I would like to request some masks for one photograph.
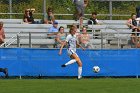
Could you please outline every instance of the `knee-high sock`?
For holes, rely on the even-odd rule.
[[[65,64],[65,65],[69,65],[75,63],[76,61],[77,60],[73,59],[71,60],[66,63]]]
[[[78,76],[79,78],[82,74],[82,67],[78,67]]]

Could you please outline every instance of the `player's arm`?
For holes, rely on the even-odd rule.
[[[66,40],[63,44],[62,42],[59,52],[59,56],[60,54],[61,56],[62,52],[63,47],[67,44]]]

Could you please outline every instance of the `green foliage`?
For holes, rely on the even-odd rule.
[[[32,0],[12,0],[10,1],[18,3],[23,2],[30,2]],[[0,2],[3,3],[8,4],[10,0],[1,0]]]
[[[34,8],[36,9],[35,13],[43,13],[43,0],[11,0],[13,1],[12,6],[12,12],[15,13],[24,13],[24,10],[28,8]],[[52,7],[52,10],[53,8],[55,14],[73,14],[75,10],[75,7],[71,0],[46,0],[46,11],[48,7]],[[135,12],[135,7],[139,5],[140,5],[140,2],[129,2],[117,1],[112,3],[113,6],[112,13],[115,14],[131,15],[131,13]],[[89,0],[89,4],[86,8],[85,10],[85,14],[90,14],[95,11],[99,14],[109,14],[109,2],[107,1],[103,1]],[[9,11],[9,0],[1,0],[0,3],[0,12],[3,13],[8,13]],[[60,15],[58,16],[54,16],[58,19],[72,19],[72,16],[64,16]],[[125,17],[126,16],[120,17],[122,16],[116,16],[118,17],[113,17],[113,19],[125,19],[129,18],[129,16]],[[23,14],[20,14],[16,15],[12,15],[12,18],[22,18],[23,16]],[[102,16],[98,15],[99,19],[109,19],[109,17],[107,16]],[[9,18],[9,15],[0,15],[1,18]],[[41,18],[44,16],[42,15],[34,15],[36,19],[37,18]],[[86,16],[89,17],[91,16]]]

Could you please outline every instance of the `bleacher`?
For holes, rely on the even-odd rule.
[[[19,45],[19,47],[25,46],[28,47],[28,46],[33,47],[39,47],[43,45],[52,45],[56,42],[55,41],[51,39],[47,39],[47,33],[48,29],[53,25],[49,24],[24,24],[22,21],[22,19],[0,19],[0,21],[2,21],[4,22],[4,26],[6,37],[6,42],[9,41],[10,38],[13,37],[16,39],[11,45],[15,46]],[[94,47],[92,48],[124,48],[120,45],[126,46],[126,48],[129,48],[128,43],[129,38],[130,40],[130,36],[131,30],[127,27],[126,23],[126,20],[100,20],[98,21],[102,24],[100,25],[87,25],[87,20],[84,20],[83,24],[87,26],[88,28],[88,32],[90,32],[91,38],[91,43],[92,43]],[[62,26],[65,28],[65,32],[68,32],[69,30],[69,25],[72,25],[73,23],[78,25],[79,23],[78,21],[72,20],[57,20],[59,24],[58,23],[58,27]],[[40,19],[35,19],[36,21],[40,21]],[[17,33],[21,33],[17,35],[16,35]],[[19,40],[17,38],[18,36]],[[30,46],[29,44],[30,42]],[[19,43],[21,44],[18,44]]]

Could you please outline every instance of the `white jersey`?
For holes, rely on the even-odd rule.
[[[66,42],[68,43],[68,49],[73,50],[76,52],[76,44],[77,40],[76,35],[73,35],[73,37],[70,33],[66,38]]]

